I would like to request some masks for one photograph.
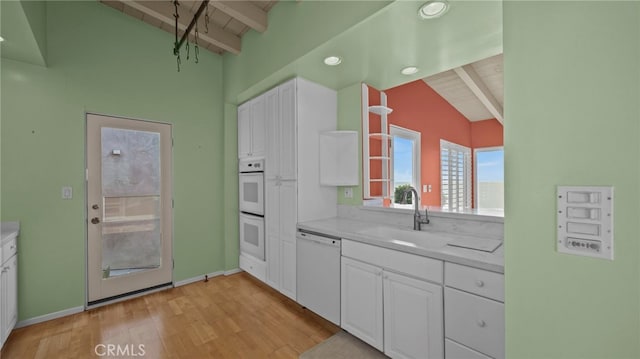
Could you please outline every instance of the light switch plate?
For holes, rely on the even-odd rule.
[[[575,186],[557,186],[557,252],[578,255],[613,260],[614,256],[613,238],[613,187]]]
[[[72,199],[73,195],[72,188],[71,186],[65,186],[63,187],[62,188],[62,199]]]

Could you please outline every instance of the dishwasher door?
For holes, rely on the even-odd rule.
[[[297,235],[297,301],[303,306],[335,324],[340,326],[340,267],[341,243],[340,239],[327,237],[299,231]]]

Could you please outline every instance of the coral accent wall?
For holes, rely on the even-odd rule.
[[[503,146],[503,125],[495,119],[490,119],[481,121],[471,122],[471,140],[472,148],[495,147]]]
[[[431,206],[441,206],[440,165],[440,139],[442,139],[471,148],[484,147],[502,146],[503,130],[502,125],[494,119],[476,122],[471,122],[422,80],[418,80],[384,91],[387,95],[388,106],[394,110],[389,116],[389,124],[407,128],[421,133],[421,185],[432,185],[432,191],[421,193],[421,204]]]

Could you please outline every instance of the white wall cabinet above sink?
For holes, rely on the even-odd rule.
[[[320,134],[320,179],[321,185],[330,186],[354,186],[359,184],[358,174],[359,170],[358,157],[358,131],[331,131]]]

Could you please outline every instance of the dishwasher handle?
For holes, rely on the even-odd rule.
[[[311,241],[323,245],[335,247],[341,247],[341,240],[339,239],[321,236],[309,233],[303,232],[297,232],[297,238],[302,240],[306,240]]]

